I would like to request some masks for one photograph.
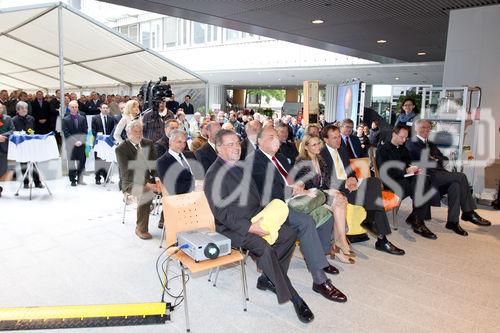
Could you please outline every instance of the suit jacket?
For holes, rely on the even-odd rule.
[[[194,114],[194,107],[192,103],[189,104],[189,107],[184,101],[183,103],[179,105],[178,109],[181,108],[183,109],[185,114],[187,115],[190,114]]]
[[[27,132],[29,128],[30,129],[34,130],[35,121],[34,117],[28,114],[24,117],[20,117],[22,116],[16,115],[13,119],[12,117],[12,121],[14,125],[15,131],[23,131]]]
[[[115,125],[115,118],[109,115],[107,115],[106,127],[106,131],[104,131],[104,127],[102,119],[100,114],[93,116],[91,122],[91,127],[92,133],[95,139],[97,137],[97,133],[102,132],[102,133],[106,132],[106,135],[111,135]]]
[[[436,159],[437,164],[436,168],[428,168],[427,171],[429,175],[433,176],[436,170],[445,170],[443,166],[443,162],[449,158],[444,156],[439,149],[433,142],[427,141],[427,144],[422,141],[422,140],[415,136],[411,140],[407,140],[406,147],[410,153],[412,161],[421,161],[421,154],[424,149],[429,149],[429,154],[426,161],[435,161],[430,158],[432,157]]]
[[[214,162],[217,158],[217,155],[215,151],[212,147],[209,142],[207,142],[199,149],[195,152],[196,159],[202,164],[205,171],[206,173],[210,167]]]
[[[0,117],[0,121],[4,124],[0,128],[0,135],[4,136],[8,138],[12,133],[15,130],[13,122],[11,117],[5,114]],[[8,149],[9,141],[7,140],[4,142],[0,143],[0,176],[2,176],[7,170],[8,163],[7,160]]]
[[[329,171],[327,167],[326,168],[326,163],[320,155],[318,158],[318,163],[320,168],[321,174],[317,173],[314,168],[311,160],[297,160],[297,164],[294,166],[295,170],[294,175],[296,181],[301,180],[304,184],[304,188],[307,190],[312,188],[323,189],[321,190],[329,189]]]
[[[49,104],[50,108],[50,113],[49,120],[52,132],[54,129],[55,131],[56,121],[60,114],[58,110],[60,107],[60,102],[56,97],[52,98]]]
[[[281,143],[281,144],[278,152],[284,156],[287,160],[290,165],[293,166],[299,153],[294,143],[289,141]]]
[[[79,114],[77,115],[78,123],[78,127],[75,127],[75,123],[70,114],[68,114],[63,118],[62,127],[63,133],[67,143],[67,146],[73,147],[75,142],[78,141],[85,143],[88,130],[87,118]]]
[[[215,219],[216,231],[231,239],[233,247],[237,247],[241,246],[247,235],[251,224],[250,220],[254,216],[262,209],[260,202],[261,202],[258,189],[253,179],[249,177],[245,178],[242,167],[236,166],[228,166],[222,158],[217,158],[207,171],[204,184],[204,191]],[[245,196],[245,202],[241,203],[239,195],[228,202],[221,202],[231,195],[235,190],[239,190],[241,194]],[[242,182],[243,178],[247,180]]]
[[[247,156],[248,156],[254,153],[255,151],[255,149],[253,145],[248,138],[245,138],[245,139],[241,141],[241,153],[240,160],[245,160]]]
[[[171,195],[183,194],[194,191],[195,179],[190,170],[183,167],[168,151],[157,159],[157,170],[158,176],[162,181],[167,191]],[[189,162],[186,157],[186,161],[189,165]]]
[[[51,127],[51,111],[50,104],[44,100],[43,101],[41,106],[36,98],[35,100],[31,102],[32,114],[35,119],[34,129],[35,133],[40,134],[44,134],[48,133],[52,130]],[[38,121],[43,119],[47,121],[43,125]]]
[[[175,114],[176,113],[178,108],[179,108],[179,103],[176,101],[167,101],[166,103],[166,107]]]
[[[283,201],[291,195],[291,188],[288,187],[280,173],[276,167],[260,149],[257,149],[254,154],[247,157],[247,161],[251,162],[253,158],[252,177],[256,184],[262,201],[262,206],[267,205],[272,199],[281,199]],[[288,174],[291,170],[291,166],[283,155],[278,152],[275,156]],[[269,177],[265,177],[268,175],[268,167],[270,171]]]
[[[349,139],[351,147],[355,153],[358,158],[367,156],[363,151],[362,147],[361,149],[361,144],[359,138],[355,135],[351,134],[349,137]],[[342,138],[341,142],[341,146],[347,153],[346,146],[346,145],[343,138]]]
[[[96,115],[100,113],[100,109],[99,109],[102,103],[99,99],[95,103],[93,100],[89,100],[86,104],[87,110],[84,112],[88,115]],[[84,110],[79,110],[82,111]]]
[[[336,170],[336,166],[334,161],[327,147],[325,146],[321,149],[320,154],[324,162],[323,167],[325,167],[325,173],[328,175],[326,179],[327,183],[324,185],[328,188],[335,189],[342,191],[345,187],[345,180],[337,178]],[[355,173],[350,166],[350,159],[348,153],[341,146],[338,150],[341,160],[346,172],[347,178],[351,177],[355,177]]]
[[[154,143],[154,147],[156,151],[157,156],[160,157],[162,156],[168,151],[169,147],[169,139],[165,134],[163,137]]]
[[[133,187],[138,185],[143,186],[147,183],[155,183],[156,171],[154,166],[148,165],[147,166],[146,161],[149,163],[156,161],[156,153],[152,141],[143,138],[140,143],[141,147],[139,154],[143,154],[143,156],[138,156],[138,151],[131,142],[127,139],[118,146],[115,151],[119,168],[122,187],[122,191],[125,192],[131,193]],[[144,176],[140,178],[141,182],[138,184],[134,182],[134,174],[135,170],[133,168],[129,168],[129,161],[135,161],[142,162],[145,171]]]

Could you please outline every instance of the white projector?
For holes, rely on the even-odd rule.
[[[231,252],[231,240],[225,236],[207,228],[201,228],[199,229],[177,233],[177,237],[178,247],[185,253],[197,262],[216,258],[220,256],[229,255]]]

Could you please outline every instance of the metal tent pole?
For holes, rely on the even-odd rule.
[[[58,8],[58,28],[59,50],[59,75],[60,87],[59,85],[60,93],[60,98],[59,115],[61,123],[61,129],[64,115],[66,108],[64,95],[65,91],[64,72],[64,58],[63,19],[63,6],[60,4]],[[69,171],[69,157],[66,153],[66,141],[62,132],[61,133],[62,139],[61,137],[62,144],[61,153],[62,161],[66,160],[67,164],[67,168]]]

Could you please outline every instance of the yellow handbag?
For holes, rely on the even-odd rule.
[[[360,225],[366,218],[367,214],[365,209],[361,206],[349,204],[348,203],[346,213],[346,218],[348,229],[347,235],[357,235],[366,233],[366,230]]]
[[[277,199],[274,199],[261,211],[255,216],[251,220],[252,223],[256,223],[260,219],[262,218],[261,227],[263,230],[268,232],[269,234],[263,237],[270,245],[274,244],[278,237],[278,233],[282,225],[286,220],[289,214],[289,210],[287,204],[281,200]]]

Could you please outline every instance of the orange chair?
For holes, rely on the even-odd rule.
[[[375,173],[376,177],[380,179],[380,177],[374,156],[375,154],[375,148],[371,147],[369,151],[370,157],[359,158],[350,160],[350,166],[354,171],[357,178],[360,179],[367,178],[371,176],[370,169],[370,161]],[[385,212],[392,211],[393,215],[393,227],[396,231],[398,227],[397,219],[397,215],[400,205],[401,201],[399,197],[394,193],[390,191],[384,190],[382,184],[382,197],[383,205]]]
[[[207,228],[215,230],[215,226],[214,219],[204,192],[198,191],[185,194],[169,196],[165,195],[162,198],[162,202],[164,218],[165,244],[166,249],[176,243],[176,236],[178,232],[187,231],[200,228]],[[245,267],[244,262],[244,257],[240,251],[232,250],[231,254],[213,259],[200,262],[196,262],[182,251],[175,252],[171,252],[171,256],[180,263],[183,291],[186,326],[187,331],[190,332],[188,306],[188,300],[186,292],[186,272],[196,273],[220,267],[224,265],[239,263],[241,267],[242,297],[244,311],[247,311],[246,301],[248,298],[248,291]]]

